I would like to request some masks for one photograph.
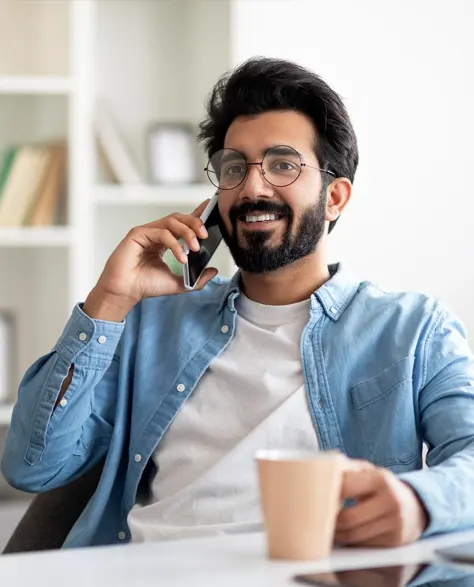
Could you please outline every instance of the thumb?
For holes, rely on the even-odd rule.
[[[343,500],[349,498],[359,498],[371,495],[377,492],[377,472],[374,467],[365,467],[357,469],[357,468],[350,469],[343,472],[343,476],[341,490],[341,497]]]

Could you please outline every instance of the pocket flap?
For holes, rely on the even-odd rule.
[[[411,380],[413,376],[414,360],[414,356],[408,356],[394,363],[377,374],[377,375],[358,384],[351,389],[351,395],[354,405],[357,410],[363,409],[368,405],[382,399],[394,390],[400,384],[408,380]]]

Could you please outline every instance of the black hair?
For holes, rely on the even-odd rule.
[[[315,153],[322,168],[332,171],[336,177],[346,177],[353,183],[358,163],[357,139],[345,106],[341,98],[323,79],[313,72],[293,62],[275,58],[255,57],[248,60],[234,70],[223,75],[218,81],[212,91],[207,104],[207,116],[199,126],[198,140],[202,142],[209,157],[223,147],[227,131],[234,119],[240,116],[256,115],[275,110],[294,110],[307,115],[314,123],[317,133]],[[324,186],[327,187],[333,178],[328,174],[323,174]],[[329,232],[333,229],[336,221],[332,221],[329,227]]]

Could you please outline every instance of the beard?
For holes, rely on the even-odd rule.
[[[266,200],[245,203],[231,209],[229,215],[233,233],[229,233],[221,219],[220,226],[222,234],[236,265],[242,270],[249,273],[258,274],[276,271],[313,253],[325,231],[326,190],[322,189],[317,205],[303,211],[297,227],[297,231],[293,235],[294,216],[289,206]],[[243,231],[240,240],[237,229],[238,218],[258,211],[264,214],[275,214],[281,216],[282,220],[288,223],[287,229],[280,244],[276,246],[267,245],[267,241],[271,238],[273,230],[263,231]],[[246,244],[241,244],[242,239]]]

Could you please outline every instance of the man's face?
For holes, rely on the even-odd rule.
[[[245,181],[231,190],[219,190],[219,208],[222,220],[221,227],[224,238],[237,266],[250,273],[261,273],[277,270],[313,253],[325,230],[325,217],[326,199],[325,194],[321,195],[323,179],[320,171],[303,166],[299,178],[293,183],[285,187],[275,187],[263,179],[260,165],[250,165]],[[251,117],[241,117],[234,120],[227,132],[224,148],[240,151],[248,163],[261,162],[268,149],[282,145],[290,146],[302,156],[303,162],[315,167],[321,167],[314,152],[316,136],[313,124],[305,115],[292,111],[274,111]],[[258,215],[277,215],[275,220],[250,221]]]

